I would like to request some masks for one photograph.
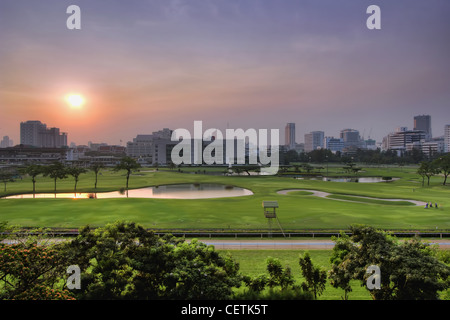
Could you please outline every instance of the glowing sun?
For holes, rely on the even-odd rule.
[[[67,96],[67,100],[70,106],[73,107],[77,108],[81,107],[84,103],[84,99],[81,95],[77,94],[71,94]]]

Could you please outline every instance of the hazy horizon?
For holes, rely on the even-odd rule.
[[[450,124],[449,102],[450,98],[450,1],[442,0],[338,0],[297,1],[293,0],[160,0],[100,1],[96,0],[62,1],[51,0],[31,1],[2,0],[0,4],[0,137],[7,135],[18,145],[20,121],[37,120],[68,133],[68,143],[86,144],[90,141],[124,145],[139,134],[150,134],[163,128],[192,130],[194,120],[202,120],[204,128],[280,129],[280,143],[284,145],[284,128],[287,122],[296,123],[296,141],[303,142],[305,132],[324,131],[326,136],[338,137],[340,129],[351,128],[380,142],[383,137],[402,125],[412,129],[414,115],[431,114],[433,136],[443,136],[445,124]],[[381,30],[368,30],[366,26],[366,8],[373,3],[381,8]],[[73,3],[81,7],[81,30],[67,30],[67,7]],[[79,93],[86,100],[82,108],[71,108],[64,99],[70,93]]]

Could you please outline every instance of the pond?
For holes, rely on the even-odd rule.
[[[71,198],[75,199],[92,198],[102,199],[109,198],[149,198],[172,199],[206,199],[211,198],[234,197],[253,195],[253,194],[250,190],[228,185],[214,184],[178,184],[174,185],[165,185],[128,190],[128,192],[124,191],[103,192],[95,193],[47,193],[25,194],[8,196],[4,199],[44,198]]]
[[[319,176],[321,177],[296,177],[296,179],[303,180],[318,180],[322,181],[343,182],[348,182],[367,183],[374,183],[390,181],[398,180],[398,178],[392,178],[389,180],[385,180],[381,177],[325,177]]]

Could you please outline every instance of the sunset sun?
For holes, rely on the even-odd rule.
[[[77,94],[71,94],[67,96],[67,100],[70,106],[76,108],[77,108],[81,107],[84,103],[84,99],[81,95]]]

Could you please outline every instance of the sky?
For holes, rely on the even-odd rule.
[[[284,128],[287,122],[295,122],[297,142],[303,142],[305,133],[320,130],[327,136],[339,137],[339,131],[348,128],[359,130],[362,136],[379,140],[402,125],[412,129],[414,115],[431,114],[433,136],[443,135],[445,125],[450,123],[450,1],[446,0],[128,0],[0,0],[0,136],[8,135],[16,144],[20,142],[20,121],[37,120],[68,133],[68,143],[86,144],[90,141],[124,145],[138,134],[148,134],[164,128],[193,130],[193,121],[203,121],[203,128],[234,129],[280,129],[280,143],[284,145]],[[365,24],[369,16],[366,12],[369,5],[378,5],[381,10],[381,30],[369,30]],[[70,4],[81,8],[81,30],[69,30],[65,22],[72,15],[65,12]],[[81,108],[73,108],[65,101],[69,93],[79,93],[86,101]]]

